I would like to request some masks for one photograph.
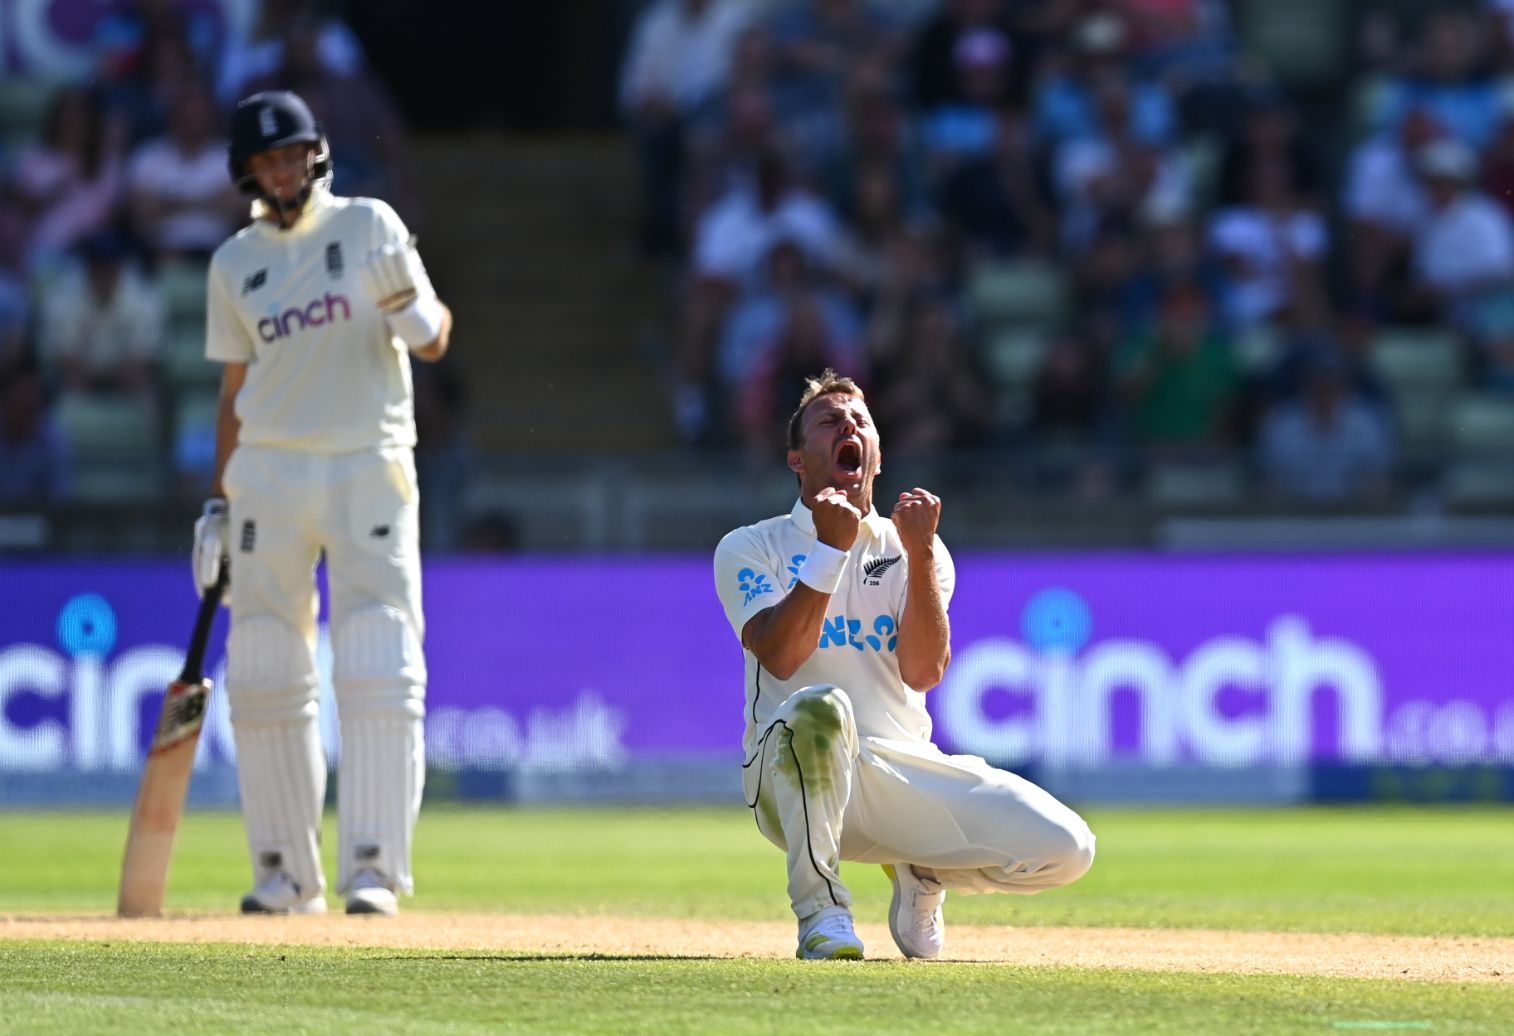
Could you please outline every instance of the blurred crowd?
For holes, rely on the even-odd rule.
[[[176,0],[143,0],[99,21],[93,73],[79,82],[49,83],[12,78],[0,84],[5,136],[0,137],[0,502],[153,500],[178,489],[197,496],[209,486],[219,368],[203,359],[205,264],[215,247],[247,222],[250,202],[230,183],[224,134],[231,108],[240,98],[261,89],[294,89],[307,100],[328,132],[337,160],[337,191],[385,197],[416,220],[404,126],[384,87],[367,70],[358,40],[341,21],[320,15],[308,0],[263,0],[247,38],[219,38],[202,7]]]
[[[1030,486],[1096,497],[1143,488],[1218,501],[1257,494],[1313,504],[1371,504],[1443,479],[1453,454],[1488,468],[1484,449],[1514,467],[1514,0],[1366,7],[1351,29],[1357,61],[1339,92],[1304,96],[1273,77],[1237,34],[1236,5],[1216,0],[942,0],[938,2],[651,0],[640,11],[623,64],[619,95],[643,173],[641,252],[674,272],[678,313],[669,362],[671,407],[690,446],[742,449],[770,464],[801,378],[831,365],[865,385],[890,458],[961,465],[975,478],[983,455],[1029,458],[1017,470]]]

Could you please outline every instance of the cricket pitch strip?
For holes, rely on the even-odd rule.
[[[185,913],[147,920],[81,915],[0,915],[0,941],[22,939],[235,944],[462,951],[510,956],[721,958],[782,958],[793,956],[794,925],[776,922],[719,922],[648,917],[480,914],[410,912],[398,917],[250,917]],[[1403,936],[1168,929],[977,926],[949,926],[943,960],[1029,967],[1063,967],[1240,974],[1318,976],[1401,980],[1514,983],[1514,939],[1452,936]],[[898,960],[900,956],[883,923],[858,923],[869,959]]]

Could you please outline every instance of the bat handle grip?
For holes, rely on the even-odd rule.
[[[229,560],[222,558],[216,582],[203,593],[193,631],[187,651],[184,666],[179,678],[180,682],[197,683],[203,679],[203,667],[210,631],[219,605],[229,581]]]

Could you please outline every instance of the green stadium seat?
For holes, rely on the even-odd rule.
[[[1446,469],[1443,484],[1445,503],[1451,507],[1461,509],[1514,506],[1514,465],[1506,461],[1468,460],[1454,463]]]
[[[6,144],[18,146],[37,138],[43,126],[49,105],[58,88],[57,84],[43,80],[28,79],[20,76],[0,77],[0,137]]]
[[[1246,493],[1246,474],[1241,464],[1230,461],[1181,462],[1156,462],[1148,468],[1144,486],[1148,502],[1161,507],[1209,507],[1234,505],[1244,501]]]
[[[162,367],[168,382],[177,391],[201,389],[219,384],[223,368],[221,364],[205,359],[205,329],[202,321],[172,321],[169,325],[162,355]]]
[[[168,319],[172,322],[196,322],[200,324],[202,334],[206,308],[206,264],[182,260],[164,264],[158,273],[157,282],[165,303]]]
[[[135,398],[66,394],[59,400],[55,413],[58,424],[72,451],[75,471],[74,490],[76,498],[91,502],[115,502],[151,500],[161,494],[163,486],[163,466],[160,455],[157,420],[148,402]]]
[[[1048,349],[1048,343],[1044,335],[1032,330],[1013,328],[999,331],[987,340],[983,357],[990,376],[1000,388],[1011,389],[1027,386],[1035,379]]]
[[[1306,86],[1330,84],[1338,80],[1348,55],[1349,29],[1348,0],[1237,0],[1232,8],[1249,56],[1263,63],[1272,76],[1289,85]]]
[[[1397,419],[1397,430],[1404,446],[1410,454],[1423,454],[1438,451],[1444,442],[1447,422],[1446,402],[1449,396],[1438,393],[1400,393],[1393,399],[1393,406]]]
[[[1456,399],[1450,408],[1448,426],[1450,445],[1462,454],[1503,455],[1514,460],[1514,400],[1484,395],[1467,395]]]
[[[1455,336],[1449,332],[1436,330],[1390,329],[1380,334],[1372,345],[1369,362],[1376,373],[1387,382],[1395,393],[1432,391],[1453,392],[1465,381],[1462,360]]]
[[[155,452],[157,447],[157,431],[155,418],[148,403],[138,398],[67,393],[61,397],[56,408],[56,417],[60,427],[76,456],[107,455],[129,456]]]
[[[1055,327],[1064,317],[1068,302],[1068,287],[1061,271],[1052,264],[1034,261],[984,263],[969,275],[968,297],[982,323],[991,328],[1009,326],[1029,326],[1045,329]]]

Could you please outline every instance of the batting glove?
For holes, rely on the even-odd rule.
[[[372,251],[356,272],[364,290],[387,317],[396,314],[416,301],[425,274],[420,269],[419,256],[410,245],[387,243]]]
[[[228,559],[229,525],[228,503],[224,498],[214,497],[207,500],[194,528],[194,542],[191,561],[196,592],[202,596],[205,590],[216,584],[222,563]],[[230,598],[223,595],[223,604]]]
[[[384,315],[390,331],[412,349],[421,348],[436,340],[442,329],[443,308],[436,298],[412,240],[402,245],[390,243],[374,250],[357,272],[364,289]]]

